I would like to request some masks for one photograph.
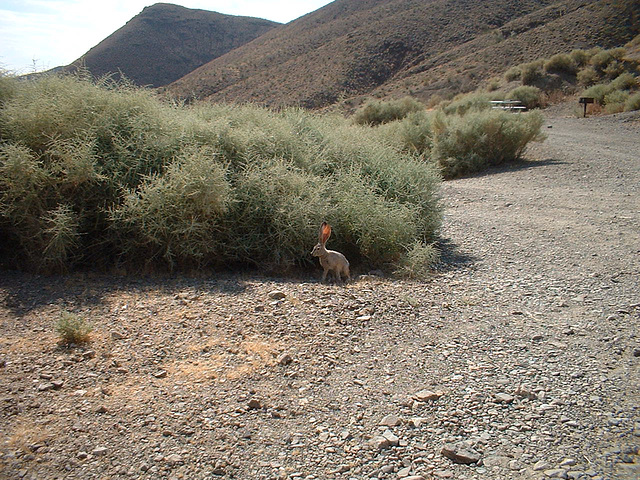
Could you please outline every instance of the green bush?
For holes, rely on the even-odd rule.
[[[634,89],[638,87],[638,83],[636,77],[630,73],[626,72],[620,75],[613,80],[610,84],[611,87],[616,90],[630,90]]]
[[[435,265],[440,257],[440,253],[436,247],[432,244],[427,244],[420,242],[416,242],[409,247],[407,252],[395,273],[400,276],[412,279],[420,279],[426,277],[432,271],[434,263]]]
[[[580,85],[587,87],[596,84],[602,78],[594,68],[590,66],[587,66],[579,71],[577,75],[577,80]]]
[[[522,86],[514,89],[507,93],[506,98],[510,100],[517,100],[521,102],[527,109],[531,109],[540,107],[542,103],[541,99],[542,97],[542,92],[539,88],[532,86]]]
[[[56,331],[60,337],[60,343],[63,345],[76,345],[89,342],[90,340],[90,334],[93,329],[83,318],[75,314],[65,311],[60,316],[56,323],[55,327]]]
[[[469,94],[461,94],[454,98],[454,100],[444,107],[443,110],[446,114],[451,114],[464,115],[469,112],[476,112],[490,109],[491,107],[490,101],[499,98],[499,94],[474,93]]]
[[[514,81],[519,80],[521,79],[522,71],[520,66],[512,66],[505,72],[504,77],[506,81]]]
[[[523,64],[520,66],[521,72],[521,81],[523,85],[531,85],[542,78],[543,74],[542,69],[544,64],[544,60],[538,60]]]
[[[594,98],[596,103],[603,105],[605,104],[605,96],[610,93],[614,89],[608,84],[596,84],[583,91],[581,97],[590,97]]]
[[[621,90],[614,90],[604,96],[605,111],[608,113],[618,113],[624,111],[625,104],[629,97],[629,93],[625,91]]]
[[[624,111],[631,111],[640,110],[640,92],[638,92],[634,94],[629,96],[629,97],[625,103],[624,107]]]
[[[433,142],[432,158],[438,164],[444,177],[450,178],[479,171],[485,168],[516,160],[520,158],[529,142],[543,139],[540,130],[543,123],[543,116],[536,111],[517,115],[507,112],[498,111],[490,111],[471,113],[463,117],[439,115],[433,120]]]
[[[442,213],[438,197],[440,177],[436,167],[418,156],[430,144],[429,127],[421,111],[408,115],[389,138],[377,129],[355,125],[341,117],[308,113],[294,108],[276,113],[260,107],[198,104],[188,108],[160,101],[151,91],[107,83],[96,85],[77,77],[46,77],[40,80],[21,82],[0,109],[0,227],[6,262],[20,267],[48,271],[80,266],[109,267],[118,263],[133,268],[188,268],[206,266],[225,268],[237,265],[254,265],[267,269],[311,264],[310,247],[315,243],[318,225],[326,219],[334,225],[333,247],[344,250],[351,260],[379,268],[399,266],[411,244],[434,241]]]
[[[543,67],[544,71],[550,73],[564,73],[574,75],[577,73],[577,65],[574,59],[568,54],[557,54],[554,55],[544,62]]]
[[[377,125],[404,118],[411,113],[420,111],[426,108],[424,104],[410,97],[405,97],[399,100],[383,101],[373,101],[369,102],[363,107],[356,112],[353,118],[355,123],[361,125]]]
[[[592,56],[588,51],[583,50],[579,49],[576,49],[570,52],[569,56],[574,63],[578,67],[582,67],[588,64]]]

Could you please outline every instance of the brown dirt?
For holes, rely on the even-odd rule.
[[[345,287],[319,284],[319,269],[312,277],[292,280],[245,276],[140,278],[77,274],[61,278],[0,272],[0,478],[165,478],[310,479],[421,478],[490,479],[520,478],[631,479],[640,476],[639,361],[640,275],[640,122],[636,113],[583,119],[562,116],[562,108],[548,112],[548,141],[532,148],[526,161],[481,175],[444,183],[443,265],[430,279],[417,283],[364,275]],[[58,347],[54,323],[64,309],[79,314],[95,326],[90,345],[69,349]],[[478,462],[461,464],[464,455]]]

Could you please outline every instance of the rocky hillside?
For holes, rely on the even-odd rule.
[[[409,94],[425,100],[435,93],[446,94],[473,89],[484,79],[503,71],[512,64],[578,48],[597,46],[610,47],[623,44],[639,33],[640,4],[633,0],[435,0],[427,2],[411,0],[338,0],[291,23],[268,32],[249,45],[244,45],[202,66],[171,85],[170,92],[183,97],[195,96],[216,101],[252,101],[272,105],[298,105],[310,108],[317,108],[333,104],[339,100],[366,96],[389,97]]]
[[[251,41],[280,24],[263,19],[225,15],[214,12],[186,8],[170,4],[159,3],[146,8],[122,27],[90,50],[66,69],[71,69],[84,64],[94,76],[123,72],[126,77],[138,85],[162,86],[170,83],[217,57]]]

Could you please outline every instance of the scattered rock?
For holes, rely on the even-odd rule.
[[[107,454],[109,448],[100,446],[94,448],[91,453],[95,456],[102,456]]]
[[[278,290],[274,290],[270,292],[269,291],[268,297],[273,300],[280,300],[285,299],[287,295],[282,291]]]
[[[505,404],[511,403],[514,401],[514,397],[511,395],[504,393],[499,393],[495,395],[495,400],[499,403],[507,403]]]
[[[440,391],[436,392],[430,390],[421,390],[413,395],[414,399],[420,402],[434,401],[440,398],[444,393]]]
[[[380,421],[380,425],[385,426],[394,427],[400,425],[402,422],[400,418],[396,415],[391,414],[386,416]]]
[[[257,399],[256,398],[252,398],[248,403],[247,405],[250,410],[255,410],[262,409],[263,407],[262,403]]]
[[[184,460],[182,456],[178,454],[172,454],[168,456],[165,459],[168,464],[173,465],[180,464],[184,463]]]
[[[466,464],[471,464],[476,463],[480,460],[481,456],[478,452],[463,442],[459,442],[452,444],[445,444],[441,450],[442,455],[443,455],[451,460],[455,463]]]

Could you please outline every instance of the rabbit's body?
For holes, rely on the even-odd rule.
[[[311,253],[314,256],[319,258],[320,264],[323,268],[323,272],[322,281],[325,281],[329,272],[331,271],[337,281],[342,281],[342,277],[346,277],[346,279],[350,279],[350,274],[349,263],[345,256],[341,253],[336,251],[326,249],[325,245],[331,233],[331,227],[324,221],[320,229],[319,242],[313,249]]]

